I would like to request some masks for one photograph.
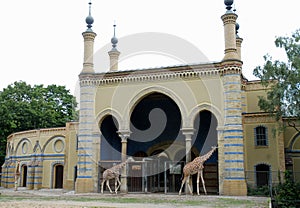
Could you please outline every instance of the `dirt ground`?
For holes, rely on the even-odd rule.
[[[113,195],[108,193],[102,194],[97,193],[81,194],[75,194],[74,191],[68,192],[62,190],[52,189],[32,190],[28,190],[24,188],[20,188],[16,191],[9,189],[0,188],[0,207],[11,208],[57,208],[55,207],[63,208],[86,208],[90,207],[111,208],[158,208],[189,207],[199,208],[210,207],[236,207],[234,208],[243,207],[254,207],[258,208],[263,207],[267,207],[269,199],[264,197],[242,197],[208,196],[201,195],[197,196],[184,195],[180,196],[176,195],[154,194],[123,194]],[[256,205],[238,204],[233,203],[225,205],[220,204],[220,199],[225,200],[246,200],[254,201]],[[122,202],[122,199],[126,199],[126,202]],[[160,202],[163,201],[163,203],[157,203],[156,200]],[[113,202],[115,198],[116,202]],[[131,203],[131,199],[134,201]]]

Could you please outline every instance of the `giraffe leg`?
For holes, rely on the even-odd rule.
[[[103,190],[105,181],[104,178],[101,184],[101,192],[103,195]]]
[[[187,182],[186,182],[189,189],[191,195],[193,195],[193,193],[189,183],[190,179],[190,176],[187,177]]]
[[[117,193],[117,178],[115,178],[115,193]]]
[[[197,195],[200,195],[199,190],[199,182],[200,176],[200,172],[198,172],[197,177]]]
[[[118,176],[116,179],[116,180],[118,184],[118,185],[115,190],[116,195],[117,193],[117,192],[120,186],[121,186],[121,183]]]
[[[203,186],[203,187],[205,194],[206,196],[207,194],[205,186],[205,183],[203,177],[203,172],[201,169],[200,174],[201,178]]]
[[[182,190],[183,186],[185,183],[187,179],[187,177],[185,175],[182,181],[181,186],[181,187],[179,191],[179,195],[181,195]]]
[[[109,180],[106,181],[106,185],[109,189],[111,194],[112,193],[113,193],[109,185]]]

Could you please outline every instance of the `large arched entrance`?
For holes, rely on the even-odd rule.
[[[218,136],[217,129],[217,120],[215,116],[211,112],[207,110],[202,110],[204,111],[199,112],[194,121],[194,126],[195,132],[192,138],[192,144],[194,151],[198,153],[195,155],[191,155],[193,160],[195,156],[204,155],[210,151],[212,146],[217,146],[218,142],[217,140]],[[211,157],[204,163],[204,172],[203,170],[205,185],[208,194],[216,194],[219,192],[218,175],[218,151],[215,151]],[[193,191],[197,190],[196,185],[196,174],[193,177]],[[200,192],[204,193],[203,192],[202,184],[200,184]]]
[[[100,151],[101,153],[100,157],[100,161],[121,161],[121,140],[117,132],[118,132],[118,123],[116,119],[112,116],[108,114],[103,120],[100,126],[100,129],[102,134]]]
[[[128,145],[127,154],[133,156],[137,152],[142,151],[148,153],[150,148],[160,143],[168,144],[170,145],[164,146],[164,150],[174,143],[174,141],[178,141],[183,138],[180,134],[181,122],[181,115],[178,107],[174,101],[166,95],[159,93],[153,93],[146,96],[136,105],[131,114],[130,121],[130,130],[132,133],[128,141]]]
[[[98,164],[98,179],[99,177],[98,183],[101,184],[103,173],[106,169],[110,168],[115,165],[120,163],[121,161],[121,139],[118,134],[118,127],[119,125],[116,119],[111,115],[107,115],[102,121],[100,124],[100,129],[102,136],[101,135],[100,150],[100,160]],[[114,180],[110,180],[110,186],[114,188]],[[98,192],[100,192],[100,184],[98,187]],[[107,186],[104,186],[104,191],[106,191]]]
[[[184,140],[180,131],[181,127],[181,114],[179,109],[175,102],[169,97],[161,93],[154,92],[145,96],[137,103],[132,111],[130,119],[130,131],[132,132],[128,140],[127,153],[130,156],[138,156],[141,151],[145,153],[142,158],[135,157],[141,162],[130,165],[129,167],[128,174],[128,191],[134,191],[163,192],[164,190],[165,178],[164,173],[166,170],[165,163],[174,159],[174,155],[168,154],[171,152],[176,152],[178,147],[184,148]],[[130,175],[130,173],[135,173],[134,175]]]

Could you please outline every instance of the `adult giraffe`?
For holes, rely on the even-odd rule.
[[[201,177],[201,182],[202,180],[203,188],[206,196],[207,194],[203,177],[204,162],[209,159],[214,152],[217,148],[216,146],[212,146],[212,149],[204,155],[202,157],[201,155],[197,157],[192,161],[186,164],[183,169],[184,178],[183,178],[181,186],[179,193],[180,196],[181,194],[182,188],[185,183],[187,183],[188,189],[189,187],[190,194],[193,194],[190,186],[189,183],[190,176],[196,174],[197,172],[197,194],[200,195],[199,192],[199,177]]]
[[[106,181],[106,185],[109,189],[110,193],[113,193],[109,185],[109,180],[114,179],[115,179],[115,192],[117,195],[117,192],[121,184],[119,177],[121,174],[121,169],[126,166],[126,165],[128,162],[132,162],[135,160],[131,157],[130,156],[127,160],[121,163],[110,168],[105,170],[103,173],[103,177],[101,185],[101,192],[103,195],[103,190],[105,181]]]

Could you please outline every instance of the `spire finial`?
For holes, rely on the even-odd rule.
[[[91,16],[91,8],[92,4],[91,0],[90,0],[89,5],[89,16]]]
[[[226,5],[227,12],[233,12],[231,10],[232,8],[233,0],[224,0],[224,4]]]
[[[236,37],[239,38],[238,31],[240,27],[238,23],[236,22],[235,28],[236,30]]]
[[[114,20],[114,25],[113,26],[114,30],[114,34],[111,40],[112,46],[113,47],[112,50],[118,50],[116,48],[118,41],[118,39],[116,37],[116,23]]]
[[[92,31],[92,25],[94,21],[93,17],[91,15],[91,8],[92,4],[91,0],[90,0],[88,4],[89,4],[89,14],[86,18],[87,27],[87,31],[93,32]]]
[[[113,24],[114,30],[114,36],[115,38],[116,25],[116,21],[114,21],[114,26]]]

